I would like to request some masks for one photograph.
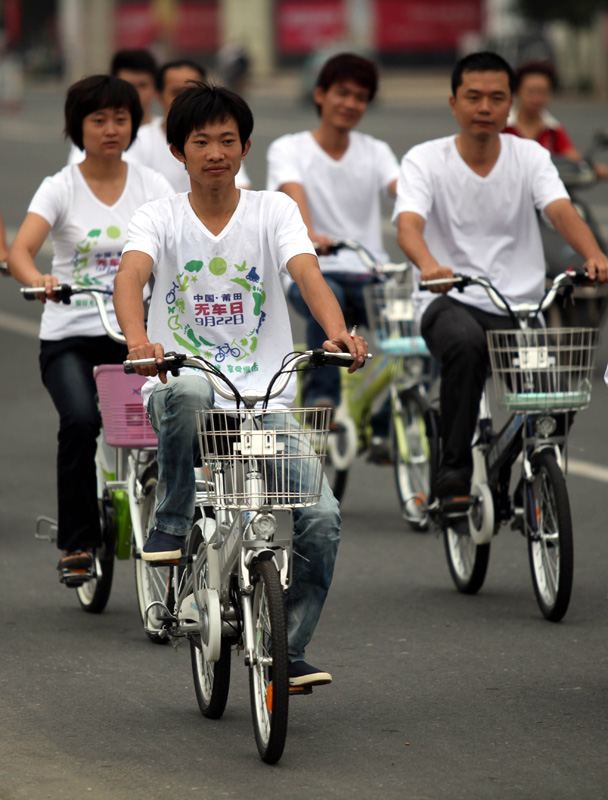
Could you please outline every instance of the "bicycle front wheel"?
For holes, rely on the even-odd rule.
[[[163,567],[151,566],[150,562],[145,562],[139,553],[139,558],[134,559],[135,578],[139,611],[145,633],[151,641],[157,644],[165,644],[169,642],[169,638],[161,634],[163,623],[162,619],[167,616],[166,606],[171,589],[171,574],[170,567]],[[156,490],[158,479],[157,464],[152,464],[146,471],[142,479],[144,496],[141,513],[141,523],[144,545],[153,527],[156,503]]]
[[[338,502],[342,501],[345,491],[350,467],[357,455],[358,438],[354,423],[350,417],[332,422],[329,433],[325,469],[329,483]]]
[[[404,518],[412,529],[419,531],[426,530],[428,526],[428,515],[426,510],[428,506],[430,490],[430,459],[428,439],[426,434],[425,409],[422,399],[416,391],[402,393],[392,416],[392,433],[396,487]]]
[[[476,594],[482,586],[486,577],[490,553],[490,544],[476,545],[468,532],[463,532],[448,526],[443,530],[446,555],[451,576],[459,592],[466,594]]]
[[[111,591],[113,579],[115,550],[115,530],[113,517],[114,511],[108,499],[99,500],[99,508],[102,539],[102,546],[96,549],[94,554],[95,564],[95,577],[77,587],[76,591],[78,599],[83,610],[89,613],[101,613],[107,605]]]
[[[570,508],[565,478],[558,465],[554,453],[548,449],[543,449],[532,457],[533,483],[528,488],[528,505],[526,519],[526,534],[531,572],[537,602],[546,619],[556,622],[561,620],[567,611],[570,600],[573,580],[573,534]]]
[[[268,763],[277,763],[283,752],[287,731],[289,690],[286,612],[283,593],[276,567],[272,561],[260,561],[254,566],[253,621],[255,643],[254,654],[254,663],[250,664],[249,674],[251,706],[256,743],[262,760]]]
[[[230,687],[231,641],[222,635],[220,657],[218,661],[212,662],[206,658],[203,644],[207,644],[210,633],[208,616],[204,608],[201,634],[190,639],[191,661],[196,696],[201,713],[207,718],[218,719],[224,714]],[[194,569],[193,581],[197,581],[197,589],[201,592],[208,589],[206,549],[206,543],[198,524],[191,533],[188,545],[188,554],[195,557],[189,568]]]

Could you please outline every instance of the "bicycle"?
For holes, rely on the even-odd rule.
[[[115,558],[125,560],[130,559],[133,545],[138,553],[145,542],[142,532],[140,508],[144,499],[142,482],[154,467],[154,454],[157,443],[141,402],[140,391],[145,379],[125,375],[122,365],[102,365],[94,371],[103,426],[97,441],[96,460],[102,545],[96,549],[93,566],[88,570],[64,570],[59,579],[75,589],[81,608],[90,613],[100,613],[105,609],[111,593]],[[69,304],[74,296],[88,295],[96,305],[102,324],[108,336],[117,342],[125,343],[124,335],[112,329],[104,303],[104,296],[112,296],[110,291],[62,284],[54,289],[61,302]],[[37,518],[35,535],[37,539],[56,542],[57,521],[43,514]],[[31,300],[44,291],[44,287],[25,287],[20,290],[25,299]],[[138,598],[145,593],[141,588],[145,578],[136,560],[136,582],[138,589]],[[151,639],[158,641],[154,631],[147,631]]]
[[[533,585],[538,605],[546,620],[559,622],[568,610],[573,582],[573,532],[565,473],[567,469],[567,438],[573,413],[587,407],[590,401],[591,383],[590,378],[599,331],[592,328],[551,329],[530,326],[553,301],[558,292],[588,279],[571,268],[556,277],[540,303],[510,306],[486,278],[456,275],[449,279],[421,281],[421,289],[451,283],[460,291],[471,285],[481,286],[499,310],[508,313],[515,327],[509,330],[488,331],[487,338],[495,393],[509,417],[498,433],[494,433],[489,398],[485,389],[482,395],[476,433],[472,441],[473,473],[470,497],[461,498],[446,511],[433,493],[440,448],[440,421],[436,412],[429,408],[427,415],[427,435],[431,446],[432,486],[429,513],[442,529],[449,570],[458,591],[474,595],[483,585],[488,567],[491,541],[503,523],[509,523],[526,538]],[[521,457],[521,475],[512,494],[510,490],[512,468]],[[469,519],[465,530],[456,522],[464,513]]]
[[[372,428],[371,419],[380,398],[388,389],[391,415],[390,432],[390,453],[394,468],[396,486],[403,516],[413,530],[425,530],[429,524],[426,510],[429,487],[429,454],[423,415],[425,407],[424,399],[431,376],[431,358],[425,342],[417,332],[412,298],[411,263],[378,265],[368,251],[356,242],[347,240],[333,243],[331,252],[347,247],[355,252],[377,280],[363,289],[369,326],[381,355],[370,368],[350,375],[341,373],[341,401],[335,411],[330,430],[326,468],[334,494],[339,501],[343,500],[349,471],[357,456],[371,450]]]
[[[236,402],[236,409],[200,411],[197,415],[202,462],[210,477],[206,494],[197,497],[197,517],[185,545],[185,555],[173,562],[149,562],[151,569],[163,569],[168,577],[163,599],[153,601],[148,609],[164,621],[160,634],[176,642],[189,639],[195,692],[200,711],[206,718],[220,719],[226,706],[230,682],[231,649],[236,648],[245,652],[245,664],[249,669],[250,698],[256,745],[263,761],[276,764],[283,752],[287,730],[289,694],[312,692],[312,687],[290,687],[288,676],[287,625],[283,593],[290,583],[291,535],[277,534],[277,521],[273,512],[314,505],[320,498],[329,420],[329,409],[268,409],[268,402],[283,391],[293,371],[301,364],[349,366],[353,359],[347,354],[331,354],[318,350],[287,357],[265,391],[248,390],[241,395],[225,375],[202,357],[165,353],[165,363],[156,367],[176,373],[183,366],[202,370],[219,396]],[[308,428],[294,427],[293,413],[307,414]],[[125,369],[155,363],[154,358],[125,362]]]

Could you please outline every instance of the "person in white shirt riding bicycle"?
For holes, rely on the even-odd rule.
[[[69,87],[65,105],[65,131],[73,143],[86,154],[82,163],[70,165],[43,181],[30,203],[26,217],[15,238],[9,256],[9,267],[15,278],[25,285],[46,288],[40,335],[40,364],[42,380],[59,414],[57,469],[58,513],[58,548],[64,552],[58,564],[59,571],[89,569],[93,562],[92,552],[101,542],[95,459],[96,443],[101,424],[93,372],[95,365],[123,362],[127,348],[109,339],[92,302],[83,301],[61,304],[55,290],[60,283],[112,291],[131,215],[143,203],[172,193],[168,182],[153,170],[123,161],[122,154],[134,142],[143,113],[137,92],[129,82],[101,74],[84,79]],[[41,275],[34,260],[49,233],[54,246],[51,273]],[[109,297],[110,326],[119,329]]]
[[[133,360],[154,357],[159,364],[168,349],[202,356],[218,365],[242,393],[247,386],[264,387],[293,346],[281,275],[289,271],[327,334],[324,347],[331,352],[349,352],[356,358],[351,370],[362,365],[368,344],[359,336],[351,338],[336,300],[325,282],[296,204],[281,193],[240,191],[234,180],[249,149],[254,117],[244,100],[227,89],[200,84],[185,88],[174,101],[167,117],[167,134],[172,153],[188,170],[192,190],[142,207],[133,218],[116,282],[115,308]],[[208,380],[199,372],[185,372],[177,378],[140,365],[136,371],[151,377],[142,391],[153,427],[159,435],[159,475],[155,526],[143,549],[143,559],[156,562],[180,556],[193,521],[195,494],[194,463],[199,450],[195,411],[228,403],[215,396]],[[332,577],[340,530],[338,505],[325,478],[319,504],[294,511],[294,541],[293,578],[287,597],[290,680],[293,686],[331,682],[331,675],[304,663],[304,652],[319,619]],[[146,331],[141,293],[153,273],[155,282]],[[272,406],[289,407],[296,389],[292,380]]]
[[[459,134],[427,142],[412,148],[402,160],[393,219],[398,223],[398,242],[407,256],[419,267],[421,280],[449,278],[455,273],[488,277],[510,304],[539,302],[544,292],[545,265],[536,212],[541,211],[570,245],[583,256],[591,279],[608,280],[608,261],[591,232],[573,206],[546,149],[536,142],[503,133],[512,101],[514,78],[510,65],[495,53],[484,52],[468,55],[457,63],[452,75],[451,109],[459,128]],[[508,316],[499,314],[483,290],[477,287],[457,296],[447,293],[451,286],[434,287],[443,296],[421,295],[421,332],[441,368],[442,454],[435,491],[440,500],[469,495],[472,470],[471,442],[489,364],[485,331],[513,327]]]
[[[329,255],[327,249],[333,240],[354,239],[370,251],[379,264],[389,260],[383,246],[381,227],[381,198],[395,197],[398,162],[391,149],[385,142],[355,131],[377,91],[378,73],[376,65],[370,59],[344,52],[329,59],[320,71],[313,97],[320,119],[316,130],[282,136],[270,145],[267,155],[267,189],[286,193],[297,202],[312,241],[321,248],[320,267],[350,324],[366,324],[363,288],[372,278],[355,253],[345,249]],[[306,404],[336,406],[340,399],[340,379],[337,367],[311,372],[306,389]],[[291,283],[287,293],[297,312],[307,316],[307,347],[319,347],[326,336],[304,303],[297,283]],[[388,434],[388,412],[375,419],[374,432],[378,437]]]

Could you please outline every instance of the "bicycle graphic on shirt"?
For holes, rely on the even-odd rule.
[[[222,345],[219,345],[216,349],[215,360],[218,364],[224,361],[227,355],[229,355],[236,359],[238,359],[241,355],[241,350],[235,345],[233,348],[230,343],[227,342]]]

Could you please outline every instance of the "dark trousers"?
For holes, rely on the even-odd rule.
[[[439,478],[452,471],[465,472],[471,477],[473,466],[471,444],[477,420],[481,396],[489,369],[489,357],[485,331],[513,329],[514,325],[509,316],[492,314],[460,302],[448,296],[440,296],[429,305],[421,319],[421,332],[431,352],[440,364],[441,372],[440,401],[442,437],[442,452],[439,470]]]
[[[57,341],[41,341],[40,362],[42,380],[51,397],[60,417],[57,462],[58,518],[58,549],[70,551],[97,547],[100,543],[100,531],[95,460],[96,442],[101,426],[93,370],[95,366],[108,363],[120,363],[127,357],[127,347],[114,342],[106,336],[94,337],[72,337]]]
[[[334,293],[345,317],[347,325],[366,326],[367,322],[363,290],[373,279],[370,275],[337,273],[324,273],[324,278]],[[324,367],[308,373],[308,381],[305,390],[305,402],[312,403],[321,399],[331,400],[337,406],[340,400],[340,380],[339,367]],[[294,282],[289,286],[288,297],[298,313],[306,318],[306,343],[308,348],[320,348],[327,337],[323,329],[315,319],[309,310],[296,283]]]

